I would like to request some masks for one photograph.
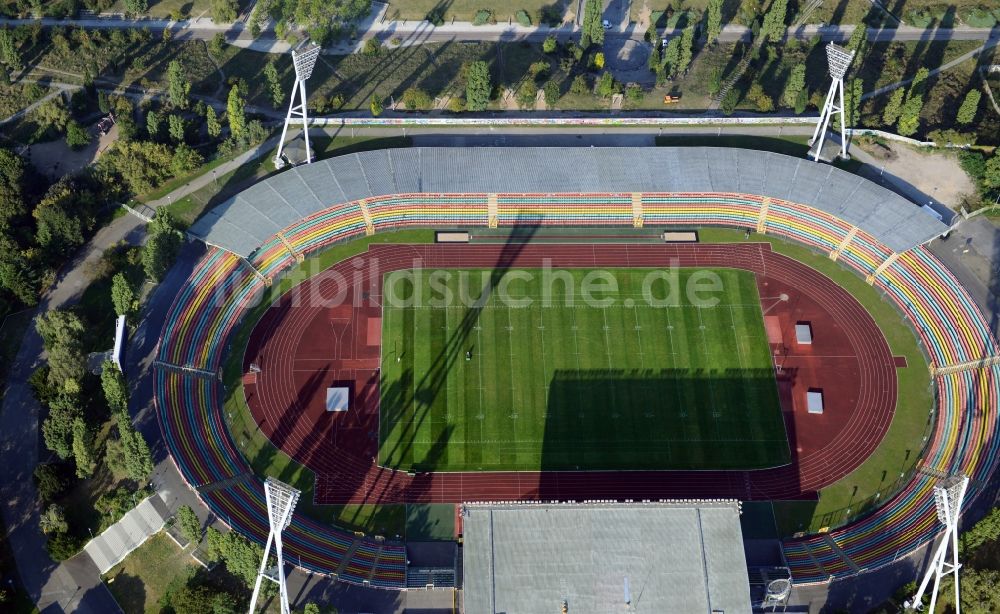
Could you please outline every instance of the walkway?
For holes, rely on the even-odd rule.
[[[153,495],[140,502],[137,506],[125,514],[121,519],[85,545],[84,551],[93,561],[102,574],[105,573],[162,528],[171,515],[160,495]]]

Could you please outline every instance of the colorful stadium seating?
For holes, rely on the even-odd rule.
[[[925,247],[914,247],[883,268],[893,253],[870,234],[825,212],[791,202],[733,193],[645,194],[641,195],[645,225],[714,225],[765,230],[825,252],[839,251],[841,262],[872,280],[909,319],[934,366],[947,366],[998,354],[997,346],[982,315],[955,277]],[[929,470],[915,473],[910,482],[871,514],[827,534],[784,541],[784,553],[796,583],[821,582],[881,567],[932,539],[938,530],[932,494],[937,475],[963,471],[971,477],[969,501],[982,488],[998,459],[997,412],[1000,366],[936,376],[938,403],[933,431],[919,462]],[[177,297],[164,326],[158,354],[162,366],[156,377],[156,399],[162,431],[181,473],[193,487],[207,486],[251,472],[224,426],[219,386],[211,374],[217,371],[231,331],[265,282],[236,256],[211,247]],[[489,218],[487,194],[406,194],[338,204],[292,225],[259,247],[248,261],[264,276],[275,277],[302,256],[365,233],[369,214],[372,228],[486,226]],[[317,573],[335,573],[344,581],[397,589],[405,587],[405,551],[402,545],[367,539],[296,516],[285,537],[287,560]],[[520,224],[582,226],[634,224],[631,194],[500,194],[495,198],[500,226]],[[255,479],[235,480],[232,486],[205,491],[204,500],[227,524],[261,542],[267,535],[262,483]]]

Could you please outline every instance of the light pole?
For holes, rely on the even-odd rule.
[[[309,137],[305,82],[311,76],[320,52],[320,47],[316,45],[311,45],[292,52],[293,65],[296,77],[288,110],[275,156],[274,163],[276,168],[282,168],[285,163],[282,157],[283,148],[288,126],[293,121],[293,116],[301,119],[305,143],[306,156],[304,161],[311,164],[312,158]]]

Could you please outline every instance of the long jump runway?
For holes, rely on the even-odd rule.
[[[734,498],[752,500],[813,498],[818,490],[853,471],[874,451],[890,426],[897,396],[896,366],[885,338],[867,311],[846,291],[813,268],[771,251],[769,244],[523,244],[417,245],[372,245],[367,253],[338,264],[303,283],[279,299],[256,325],[244,358],[244,374],[255,364],[261,371],[245,381],[245,395],[256,423],[277,447],[316,473],[315,501],[322,504],[443,502],[494,500],[655,500],[663,498]],[[416,266],[427,268],[650,267],[732,267],[755,272],[771,346],[792,461],[783,467],[751,471],[612,471],[408,473],[378,466],[378,412],[382,274]],[[349,412],[325,412],[325,388],[335,385],[349,387],[352,399]],[[811,387],[826,390],[824,414],[807,414],[804,393]],[[794,344],[794,326],[798,321],[809,321],[817,334],[813,346]]]

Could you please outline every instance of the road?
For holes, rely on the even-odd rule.
[[[539,42],[550,36],[563,40],[579,37],[579,29],[574,26],[549,27],[545,26],[529,27],[507,24],[475,26],[465,21],[436,27],[424,21],[379,21],[375,15],[369,17],[358,29],[363,33],[356,42],[339,43],[323,50],[328,54],[346,54],[359,50],[367,38],[375,37],[388,44],[392,39],[399,38],[403,46],[454,41],[528,41]],[[207,17],[176,22],[164,19],[126,19],[114,17],[92,17],[79,19],[62,19],[44,18],[39,20],[0,18],[0,26],[14,26],[38,23],[46,27],[67,26],[103,29],[147,28],[156,33],[168,28],[175,40],[209,40],[221,32],[230,44],[270,53],[287,53],[291,46],[274,36],[274,30],[266,30],[255,40],[243,23],[217,24]],[[868,29],[868,40],[880,42],[905,41],[987,40],[1000,38],[1000,29],[965,27],[927,29],[901,25],[897,28]],[[823,41],[843,41],[849,39],[856,26],[852,25],[805,25],[789,31],[788,36],[807,41],[818,35]],[[726,25],[718,39],[724,43],[750,39],[750,31],[746,26]],[[637,29],[633,23],[608,30],[607,37],[641,40],[646,32]],[[679,30],[664,32],[665,37],[679,35]]]

